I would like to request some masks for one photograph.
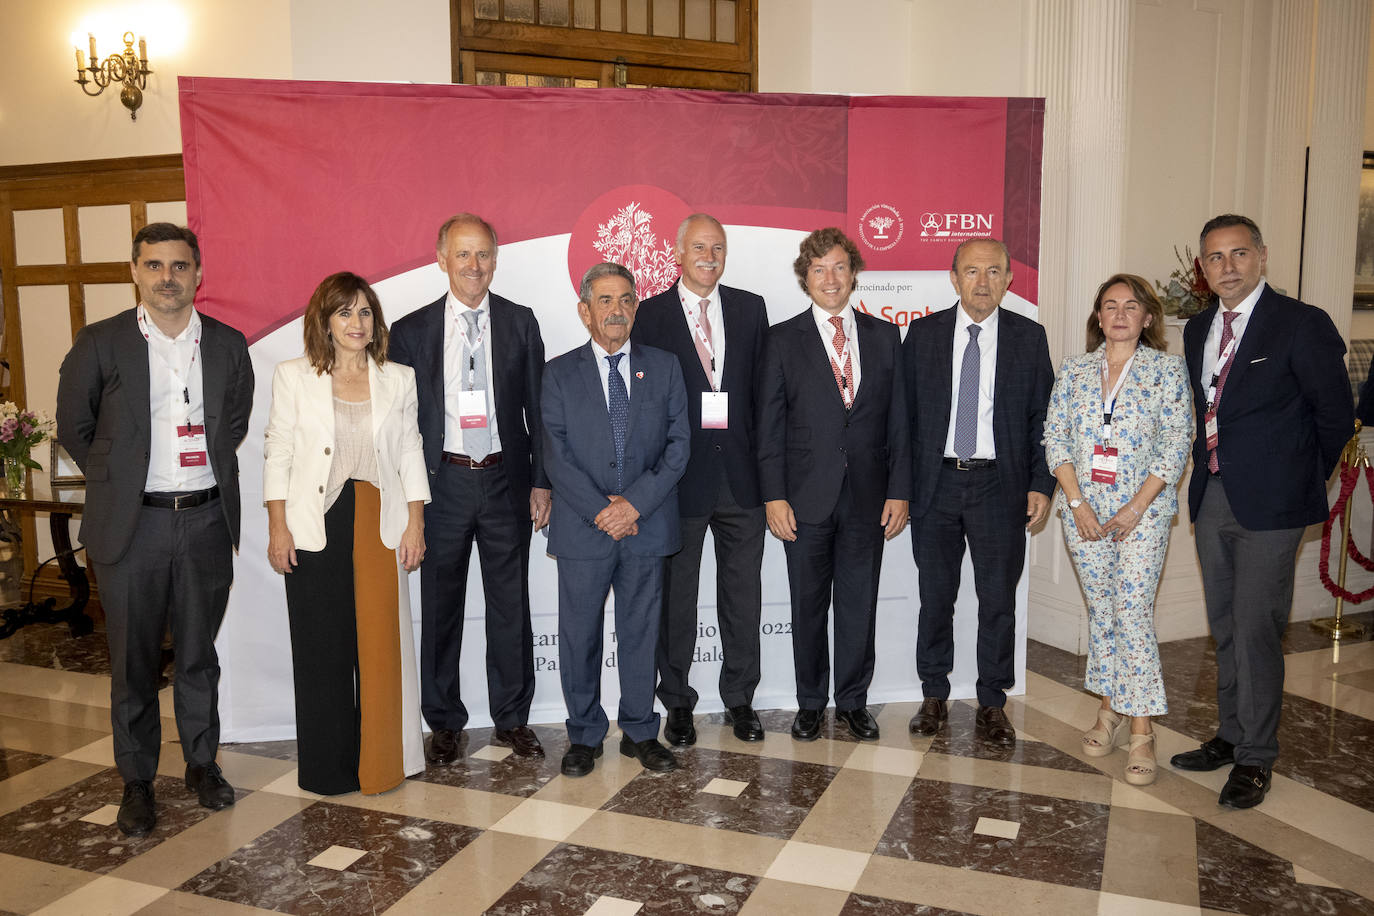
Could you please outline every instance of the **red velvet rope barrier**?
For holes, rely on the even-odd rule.
[[[1333,596],[1339,597],[1351,604],[1359,604],[1374,596],[1374,586],[1359,593],[1352,593],[1333,581],[1328,573],[1331,548],[1331,535],[1334,523],[1348,511],[1348,505],[1359,478],[1359,468],[1355,466],[1343,466],[1341,472],[1341,491],[1324,524],[1319,564],[1319,580]],[[1374,560],[1362,554],[1351,537],[1347,543],[1347,556],[1365,569],[1374,572]],[[1374,498],[1374,467],[1366,466],[1364,470],[1366,481]]]

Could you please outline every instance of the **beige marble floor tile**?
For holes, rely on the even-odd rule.
[[[312,800],[319,800],[326,797],[300,788],[298,781],[298,769],[293,761],[291,768],[262,787],[260,791]]]
[[[597,898],[589,908],[585,911],[584,916],[633,916],[641,911],[644,905],[642,902],[604,895]]]
[[[476,838],[387,911],[387,916],[432,916],[441,912],[447,916],[478,916],[483,913],[558,844],[553,840],[489,831]]]
[[[1293,864],[1294,880],[1298,883],[1326,887],[1341,888],[1340,884],[1324,877],[1316,872],[1299,865]]]
[[[1167,814],[1182,815],[1186,813],[1159,797],[1160,791],[1153,786],[1149,787],[1149,791],[1129,785],[1123,781],[1113,781],[1111,803],[1115,807],[1121,807]]]
[[[492,830],[559,841],[565,840],[594,813],[592,809],[534,798],[524,800],[514,809],[491,826]]]
[[[603,756],[596,761],[596,765],[592,773],[584,777],[572,778],[560,775],[547,782],[532,798],[598,809],[622,789],[628,782],[644,772],[637,760],[623,757],[618,753],[618,740],[606,742]]]
[[[0,707],[7,716],[107,732],[112,729],[108,705],[96,706],[42,697],[13,693],[0,693]]]
[[[52,756],[61,756],[73,750],[108,736],[108,733],[79,727],[0,715],[0,746]]]
[[[1077,695],[1081,693],[1075,688],[1048,677],[1036,673],[1032,671],[1027,671],[1025,676],[1026,692],[1021,699],[1029,706],[1035,702],[1046,700],[1059,696],[1069,694]]]
[[[297,768],[293,761],[276,759],[221,749],[217,758],[225,777],[236,789],[256,791],[289,773],[294,774]]]
[[[1370,690],[1344,680],[1336,680],[1329,676],[1309,678],[1297,676],[1285,680],[1285,691],[1363,718],[1374,718],[1374,694]],[[1371,672],[1359,672],[1358,676],[1362,677]]]
[[[104,768],[96,765],[59,758],[20,773],[0,783],[0,815],[7,814],[99,772]]]
[[[1340,683],[1359,688],[1366,691],[1374,691],[1374,670],[1364,670],[1355,672],[1342,673],[1335,676]]]
[[[417,780],[406,780],[397,788],[385,793],[374,795],[364,795],[359,793],[330,797],[329,802],[383,812],[420,817],[487,829],[521,806],[525,799],[500,794],[424,782]]]
[[[79,870],[0,853],[0,910],[17,913],[30,913],[60,898],[64,897],[94,880],[96,875]]]
[[[873,856],[853,892],[989,916],[1024,916],[1031,913],[1061,916],[1097,916],[1099,892],[1014,877],[882,856]]]
[[[1366,641],[1345,644],[1333,643],[1328,647],[1285,655],[1285,670],[1307,673],[1326,674],[1351,671],[1365,671],[1374,669],[1374,642]]]
[[[215,813],[124,864],[109,874],[150,885],[174,888],[295,815],[312,803],[308,800],[269,793],[256,792],[239,799],[234,806]]]
[[[138,911],[139,916],[262,916],[274,912],[246,905],[178,891],[169,891],[149,905]]]
[[[922,778],[1054,797],[1103,804],[1110,803],[1112,787],[1109,777],[1040,767],[1020,765],[982,759],[938,754],[925,754],[918,776]]]
[[[794,916],[838,916],[850,896],[846,891],[836,890],[772,879],[763,878],[739,911],[739,916],[777,916],[782,913]]]
[[[153,902],[167,892],[166,888],[126,880],[109,875],[104,875],[35,912],[35,916],[123,916],[135,913]]]
[[[856,746],[844,763],[846,768],[867,770],[873,772],[912,777],[918,772],[924,752],[912,750],[908,747],[888,747],[877,744],[866,743]]]
[[[105,675],[96,675],[44,668],[7,662],[0,662],[0,693],[11,693],[103,708],[108,711],[110,706],[110,678]]]
[[[1105,892],[1101,894],[1098,916],[1200,916],[1205,912],[1195,905],[1178,904],[1145,898],[1126,896]]]
[[[830,846],[866,854],[873,851],[911,783],[911,777],[846,768],[837,774],[794,834],[793,839],[818,845]]]
[[[1199,903],[1195,820],[1191,817],[1121,807],[1112,809],[1109,818],[1101,890],[1129,897],[1140,897],[1197,907]]]
[[[786,842],[780,839],[598,810],[567,839],[571,843],[668,861],[745,874],[763,875],[774,861]]]
[[[697,746],[737,753],[832,766],[842,766],[857,745],[853,742],[837,741],[821,738],[811,742],[799,742],[786,733],[768,732],[762,742],[741,742],[734,738],[728,727],[717,728],[709,725],[698,725],[698,737]]]
[[[793,840],[786,843],[766,873],[765,877],[794,883],[815,885],[841,891],[853,891],[871,858],[868,854]]]

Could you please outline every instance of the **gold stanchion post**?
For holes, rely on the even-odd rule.
[[[1326,634],[1334,641],[1362,636],[1365,630],[1360,624],[1343,619],[1343,598],[1337,595],[1334,616],[1314,619],[1310,623],[1313,629]],[[1361,422],[1357,420],[1355,434],[1346,445],[1341,457],[1341,468],[1369,468],[1369,458],[1360,441]],[[1339,561],[1337,583],[1341,589],[1345,589],[1347,568],[1351,510],[1353,491],[1344,508],[1339,548]]]

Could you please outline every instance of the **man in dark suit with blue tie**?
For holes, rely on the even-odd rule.
[[[589,268],[580,285],[578,312],[592,339],[588,343],[550,361],[544,372],[542,400],[545,466],[554,491],[548,551],[557,558],[559,591],[559,662],[570,744],[560,766],[564,775],[578,778],[592,772],[609,725],[600,697],[604,603],[612,586],[615,592],[615,660],[620,682],[618,724],[622,732],[620,751],[654,772],[676,769],[677,758],[657,740],[660,717],[654,712],[655,654],[661,610],[664,558],[681,546],[676,488],[688,461],[690,442],[686,391],[677,357],[664,351],[630,341],[637,305],[634,276],[622,265],[605,263]]]
[[[818,738],[832,680],[826,619],[833,600],[835,717],[859,740],[878,740],[880,728],[865,706],[875,660],[876,605],[884,540],[893,538],[906,526],[910,488],[907,415],[898,328],[852,307],[849,300],[864,262],[855,244],[837,228],[815,230],[803,240],[793,266],[800,285],[812,300],[811,308],[771,328],[759,388],[759,475],[769,530],[784,543],[791,597],[793,650],[799,711],[790,730],[795,740],[810,741]]]
[[[957,246],[949,278],[961,297],[955,306],[912,323],[903,346],[910,408],[913,463],[912,542],[921,604],[918,624],[917,669],[925,700],[909,725],[913,734],[933,736],[946,722],[954,655],[954,610],[966,542],[971,554],[978,605],[976,734],[982,739],[1000,745],[1013,745],[1016,733],[1004,714],[1005,691],[1015,684],[1015,591],[1024,566],[1027,530],[1045,519],[1055,482],[1046,464],[1042,430],[1054,376],[1043,326],[999,307],[1012,279],[1009,254],[1002,241],[977,237]]]
[[[529,550],[532,531],[548,523],[550,496],[541,456],[539,402],[545,349],[533,311],[489,292],[499,251],[494,229],[482,218],[463,212],[445,221],[438,234],[436,258],[450,281],[446,295],[397,321],[391,329],[389,359],[414,368],[418,395],[418,418],[433,499],[425,508],[427,556],[421,567],[422,623],[420,665],[422,713],[433,733],[427,757],[431,764],[449,764],[461,755],[461,736],[469,715],[461,696],[459,667],[469,563],[474,540],[478,549],[485,599],[486,668],[493,743],[511,748],[519,756],[541,758],[545,752],[527,722],[534,691],[533,644],[528,591]]]
[[[697,605],[703,542],[709,526],[715,544],[717,613],[723,658],[718,689],[736,738],[760,742],[765,734],[751,703],[760,677],[761,570],[765,524],[757,477],[754,386],[768,327],[765,301],[755,294],[719,283],[728,255],[724,228],[713,217],[701,213],[688,216],[679,226],[674,254],[683,274],[676,284],[640,304],[633,328],[633,341],[668,351],[678,358],[688,390],[692,453],[678,489],[682,548],[666,561],[663,618],[658,641],[658,696],[668,710],[663,735],[670,744],[691,745],[697,740],[692,715],[699,694],[688,682],[697,642]]]
[[[1216,642],[1219,726],[1216,735],[1195,750],[1173,756],[1173,767],[1204,772],[1234,764],[1218,800],[1223,807],[1248,808],[1260,804],[1270,786],[1285,675],[1281,639],[1291,610],[1296,555],[1305,526],[1325,521],[1328,509],[1326,484],[1354,430],[1353,404],[1341,337],[1326,312],[1277,293],[1263,280],[1268,254],[1257,224],[1243,216],[1228,214],[1213,218],[1202,228],[1199,249],[1203,272],[1219,303],[1188,320],[1183,343],[1193,390],[1197,427],[1188,495],[1211,633]]]

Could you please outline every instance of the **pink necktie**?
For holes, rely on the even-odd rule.
[[[712,356],[700,334],[693,334],[695,345],[701,364],[709,385],[714,388],[712,361]],[[707,311],[710,301],[702,298],[699,302],[699,321],[702,331],[707,339],[712,339],[712,330]]]
[[[1234,351],[1217,370],[1217,382],[1212,403],[1213,412],[1217,411],[1225,383],[1235,356]],[[1236,318],[1238,313],[1231,311],[1223,311],[1223,328],[1219,345],[1219,352],[1223,355],[1233,338],[1232,321]],[[1209,451],[1208,466],[1210,472],[1215,474],[1220,472],[1219,461],[1216,449]]]
[[[835,357],[831,361],[835,380],[845,406],[850,407],[853,401],[853,388],[852,371],[846,346],[846,337],[843,330],[843,319],[840,315],[829,319],[836,329],[832,342],[835,353]]]

